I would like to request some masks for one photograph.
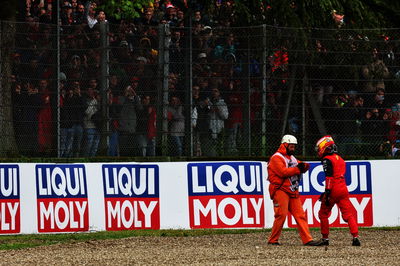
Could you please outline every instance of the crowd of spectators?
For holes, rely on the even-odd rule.
[[[168,89],[169,101],[165,116],[168,122],[169,155],[185,156],[186,126],[192,125],[194,156],[240,155],[240,144],[244,126],[248,118],[253,137],[260,139],[262,111],[262,59],[256,49],[259,39],[256,34],[253,40],[246,39],[248,28],[235,28],[234,1],[216,1],[211,10],[201,5],[192,6],[193,13],[189,22],[184,1],[157,1],[142,9],[140,18],[113,20],[101,9],[101,1],[70,0],[60,1],[60,83],[57,82],[57,60],[55,21],[55,5],[53,0],[27,0],[19,13],[23,22],[17,30],[16,50],[13,56],[13,97],[15,133],[20,152],[25,155],[55,156],[58,152],[61,157],[96,156],[100,153],[112,156],[153,156],[161,154],[157,142],[157,134],[162,126],[157,124],[157,115],[163,115],[157,102],[160,96],[157,89],[160,81],[159,66],[159,41],[158,25],[170,24]],[[359,154],[388,153],[388,144],[395,149],[400,136],[400,99],[393,97],[382,97],[387,91],[384,80],[394,76],[396,68],[386,67],[387,60],[376,56],[360,70],[361,87],[348,89],[336,84],[312,83],[313,89],[321,91],[322,115],[329,133],[337,136],[347,152],[354,154],[354,144],[369,146]],[[268,139],[280,135],[281,125],[288,88],[289,76],[287,42],[272,48],[267,61],[267,93],[265,113]],[[109,74],[106,88],[102,88],[102,54],[100,25],[103,21],[108,24],[107,36],[109,40]],[[186,28],[191,24],[192,82],[192,106],[188,106],[185,60],[188,55],[187,43],[189,32]],[[316,47],[322,58],[328,52],[319,41]],[[289,128],[293,134],[301,134],[294,121]],[[107,136],[106,151],[100,151],[103,136]]]
[[[316,86],[316,90],[320,95],[320,100],[323,112],[322,113],[326,123],[327,131],[336,136],[345,154],[349,154],[371,156],[383,155],[387,157],[398,157],[400,154],[396,152],[400,137],[400,95],[398,92],[398,72],[400,66],[394,52],[388,46],[379,53],[375,47],[370,54],[366,53],[365,56],[369,62],[358,68],[358,78],[352,82],[337,84],[332,83]]]
[[[60,83],[57,82],[57,61],[55,15],[57,9],[53,0],[27,0],[19,12],[21,22],[16,39],[17,47],[13,57],[13,95],[15,131],[20,152],[25,155],[55,155],[58,149],[60,157],[96,156],[99,151],[102,136],[108,136],[107,156],[156,156],[157,114],[158,57],[159,51],[158,28],[159,24],[169,24],[171,31],[171,41],[168,48],[170,57],[168,80],[168,93],[170,102],[166,109],[168,122],[169,154],[179,156],[184,155],[186,103],[184,74],[185,42],[190,32],[184,28],[191,24],[192,28],[194,64],[193,69],[193,88],[201,88],[190,112],[197,148],[196,155],[215,155],[225,148],[221,146],[225,138],[225,122],[229,127],[228,148],[235,152],[239,129],[242,125],[241,112],[241,85],[233,80],[241,70],[234,69],[237,58],[238,41],[232,32],[215,29],[230,26],[234,21],[233,1],[217,1],[211,13],[206,14],[203,6],[197,4],[192,6],[192,21],[188,20],[184,1],[176,1],[177,6],[168,1],[157,1],[141,10],[141,17],[134,19],[109,19],[100,7],[102,3],[98,1],[65,0],[60,2]],[[108,88],[101,88],[101,22],[108,22],[109,64]],[[107,126],[104,125],[104,108],[107,108]],[[227,102],[231,103],[228,109]],[[59,132],[57,126],[59,120]]]

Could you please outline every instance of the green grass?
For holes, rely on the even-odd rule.
[[[227,234],[241,234],[270,232],[270,229],[199,229],[195,230],[137,230],[125,231],[105,232],[107,231],[88,233],[48,234],[38,234],[8,235],[0,236],[0,250],[11,250],[28,248],[47,245],[73,243],[79,242],[94,241],[109,239],[119,239],[123,238],[144,236],[145,237],[197,237],[206,235]],[[400,227],[377,227],[373,228],[360,228],[360,230],[382,230],[386,231],[395,230],[400,230]],[[348,230],[348,228],[332,228],[332,230]],[[319,228],[312,228],[313,231],[319,231]],[[288,231],[297,229],[283,229]]]
[[[214,234],[239,234],[259,232],[266,231],[266,230],[241,229],[239,230],[219,230],[206,229],[202,230],[139,230],[107,232],[106,231],[89,233],[47,234],[36,234],[8,235],[0,236],[0,250],[15,249],[20,249],[46,245],[91,241],[95,240],[116,239],[141,236],[150,237],[181,237],[198,236]]]

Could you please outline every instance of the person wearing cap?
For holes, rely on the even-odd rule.
[[[62,25],[71,25],[73,23],[73,19],[72,14],[73,16],[73,11],[72,6],[70,2],[65,2],[62,8],[61,19]]]
[[[268,163],[267,169],[268,171],[269,189],[270,197],[273,201],[275,217],[271,233],[268,239],[268,244],[273,245],[281,245],[278,241],[282,231],[283,226],[289,211],[295,219],[297,224],[299,233],[303,244],[310,246],[316,246],[319,241],[314,241],[310,233],[309,228],[299,195],[298,187],[301,178],[301,174],[307,172],[310,164],[297,160],[294,156],[297,144],[297,138],[291,135],[284,135],[277,152],[272,155]]]
[[[210,67],[208,64],[207,55],[205,52],[202,52],[198,54],[197,57],[198,60],[195,61],[193,65],[193,72],[194,76],[199,77],[204,76],[208,76],[209,73],[211,68]]]
[[[170,24],[170,26],[176,26],[177,24],[178,19],[177,16],[177,10],[175,6],[170,3],[166,3],[166,7],[165,5],[166,10],[165,14],[163,18],[163,20],[165,20],[167,24]]]

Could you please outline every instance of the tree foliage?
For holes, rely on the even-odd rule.
[[[250,0],[244,1],[238,0],[234,0],[236,24],[238,26],[261,24],[274,25],[285,27],[324,28],[334,27],[335,24],[332,18],[332,11],[336,10],[338,14],[344,15],[344,21],[347,28],[355,28],[400,27],[400,1],[384,0],[286,0]],[[106,11],[107,15],[116,19],[127,18],[134,18],[139,17],[144,7],[151,5],[155,0],[107,0],[99,7]],[[187,1],[188,6],[203,6],[205,10],[212,11],[216,1],[208,0]],[[181,0],[170,1],[176,5],[184,1]]]
[[[150,5],[155,1],[153,0],[111,0],[107,1],[103,1],[99,8],[104,10],[107,15],[117,20],[124,19],[130,19],[140,17],[141,13],[145,7]]]
[[[266,1],[248,1],[254,5],[249,7],[250,11],[247,15],[251,23],[256,23],[257,17],[263,17],[263,23],[270,25],[275,25],[291,27],[313,27],[322,28],[331,27],[335,24],[332,17],[332,13],[335,9],[338,14],[344,15],[344,22],[347,28],[355,28],[399,27],[400,23],[400,3],[388,0],[353,0],[349,1],[343,0],[299,0],[295,1],[289,0],[278,1],[274,0],[268,0]],[[259,8],[253,6],[258,2]],[[241,2],[240,5],[244,5],[248,2]]]

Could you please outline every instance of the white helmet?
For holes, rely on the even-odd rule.
[[[298,144],[296,137],[295,137],[292,135],[284,135],[282,138],[281,143],[296,144]]]

